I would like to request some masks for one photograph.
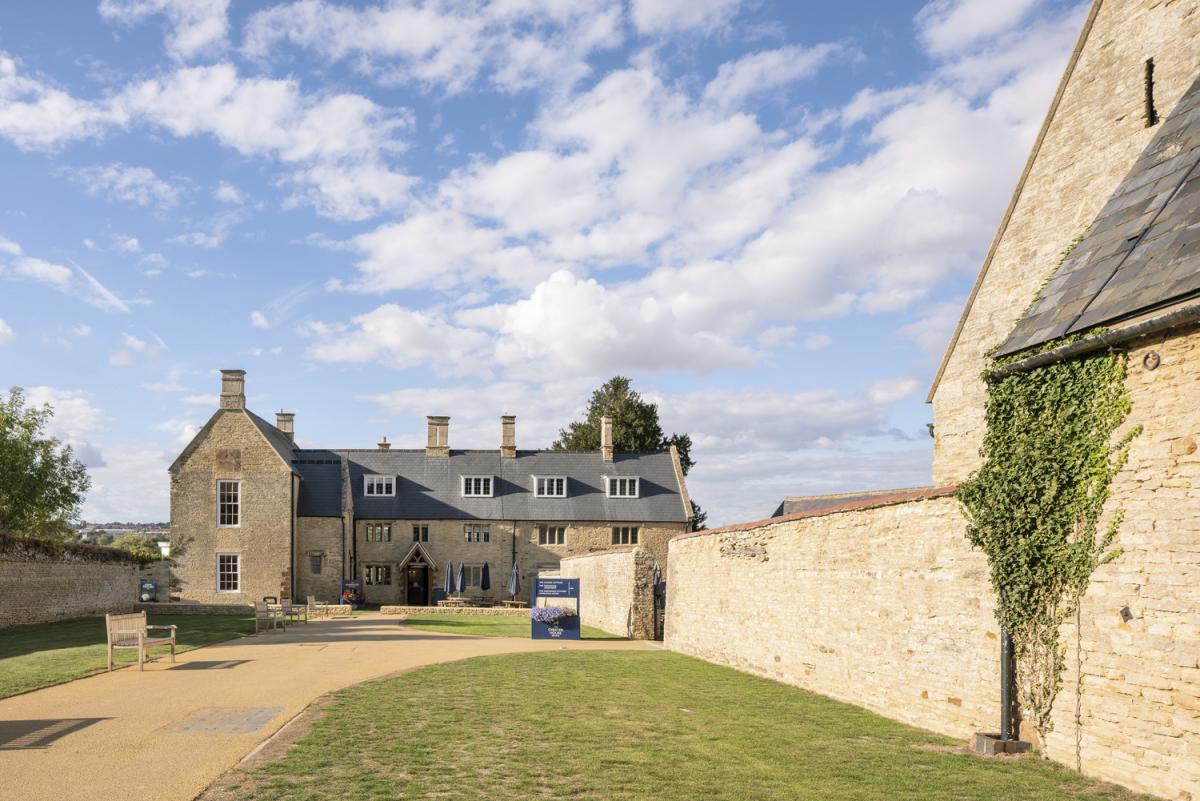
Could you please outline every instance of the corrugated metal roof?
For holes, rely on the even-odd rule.
[[[1200,78],[1181,99],[1077,245],[1039,294],[1038,298],[1016,326],[998,354],[1007,355],[1100,325],[1117,323],[1134,315],[1195,297],[1200,288]]]
[[[773,517],[816,514],[858,508],[880,502],[888,503],[922,496],[935,488],[929,487],[886,489],[813,496],[788,496],[774,512]]]
[[[863,510],[912,502],[948,497],[954,495],[958,489],[957,485],[874,491],[830,496],[806,496],[805,500],[817,501],[825,497],[840,501],[826,505],[814,503],[811,508],[788,514],[777,514],[765,519],[675,535],[671,540],[677,540],[756,528],[807,518]]]
[[[356,516],[367,519],[466,519],[658,522],[686,522],[686,516],[670,453],[617,454],[613,462],[604,462],[598,452],[519,451],[517,458],[502,458],[497,451],[452,451],[450,457],[428,457],[423,450],[338,451],[347,456]],[[640,478],[640,497],[633,499],[607,499],[603,483],[604,475],[633,476]],[[567,477],[567,498],[534,498],[532,480],[532,475]],[[363,495],[364,474],[398,475],[395,497],[367,497]],[[461,498],[461,476],[495,476],[492,498]]]

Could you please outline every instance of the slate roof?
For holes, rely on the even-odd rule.
[[[291,439],[276,427],[247,409],[244,411],[255,425],[263,434],[285,463],[290,464],[293,458],[294,445]]]
[[[1113,324],[1144,312],[1194,298],[1200,291],[1200,79],[1196,80],[1179,102],[1079,242],[1014,329],[998,355],[1007,355],[1100,325]]]
[[[342,476],[340,455],[331,451],[296,450],[291,460],[293,468],[301,475],[297,514],[304,517],[340,517],[343,512]]]
[[[341,458],[347,459],[355,514],[360,519],[468,520],[472,519],[639,522],[683,522],[687,520],[670,453],[617,453],[613,462],[604,462],[598,452],[518,451],[517,458],[501,458],[498,451],[453,450],[449,457],[428,457],[423,450],[296,450],[291,461],[302,477],[298,503],[300,516],[340,516],[342,509]],[[634,499],[612,499],[605,497],[603,479],[605,475],[640,477],[639,497]],[[534,498],[532,482],[534,475],[567,477],[567,498]],[[493,498],[461,498],[461,476],[494,476]],[[397,476],[395,497],[365,497],[363,476],[373,474]]]

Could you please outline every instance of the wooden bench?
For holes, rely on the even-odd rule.
[[[147,651],[152,646],[170,644],[171,662],[175,663],[176,647],[176,626],[148,625],[145,611],[137,613],[118,615],[106,614],[107,653],[108,671],[113,670],[113,654],[116,649],[137,649],[139,670],[143,670]],[[169,636],[150,637],[149,632],[156,629],[170,630]]]

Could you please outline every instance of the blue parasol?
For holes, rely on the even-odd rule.
[[[517,564],[514,562],[512,569],[508,586],[508,592],[513,599],[521,592],[520,575]]]
[[[491,585],[490,580],[490,570],[489,565],[486,561],[482,567],[480,585],[480,589],[485,591],[490,590]]]
[[[460,562],[457,573],[456,592],[463,593],[466,582],[465,575],[465,562]]]

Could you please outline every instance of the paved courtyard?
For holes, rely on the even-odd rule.
[[[647,649],[655,646],[625,641],[585,641],[566,643],[522,639],[462,637],[407,629],[395,619],[370,615],[295,625],[283,633],[268,633],[203,648],[180,655],[176,664],[161,659],[140,673],[134,667],[0,700],[0,799],[72,801],[107,798],[135,801],[154,799],[188,801],[325,692],[406,669],[483,655],[567,649]]]

